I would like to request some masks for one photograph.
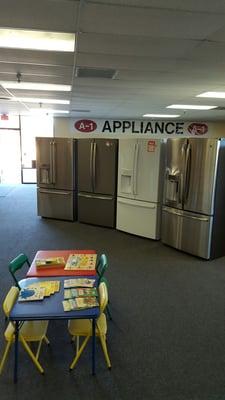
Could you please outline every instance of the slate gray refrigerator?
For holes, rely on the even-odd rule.
[[[36,144],[37,170],[37,210],[39,216],[67,220],[72,220],[76,219],[76,167],[75,163],[76,159],[76,142],[74,139],[66,138],[56,138],[36,137]]]
[[[166,149],[166,164],[164,194],[164,204],[162,212],[162,242],[176,248],[197,256],[207,259],[214,258],[225,255],[225,247],[224,243],[225,229],[225,139],[218,139],[190,138],[192,139],[168,139]]]
[[[78,221],[82,222],[109,227],[115,227],[116,211],[117,172],[117,163],[118,141],[115,139],[79,139],[78,142]]]

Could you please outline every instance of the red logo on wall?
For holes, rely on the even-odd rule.
[[[96,130],[97,126],[96,122],[95,122],[92,120],[79,120],[75,122],[74,127],[79,131],[84,133],[88,133],[92,132]]]
[[[207,133],[208,131],[208,126],[204,123],[193,123],[189,125],[188,128],[189,133],[193,135],[203,135]]]

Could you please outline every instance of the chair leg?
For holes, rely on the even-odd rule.
[[[72,370],[75,366],[79,359],[81,354],[85,347],[87,343],[90,338],[90,336],[87,336],[84,340],[78,352],[77,352],[75,357],[70,366],[70,370]]]
[[[99,336],[101,343],[103,351],[107,365],[110,370],[111,368],[111,363],[109,358],[108,351],[107,349],[105,336],[99,334]]]
[[[38,344],[38,347],[36,353],[36,359],[38,360],[39,357],[42,344],[42,340],[40,340]]]
[[[50,342],[47,337],[46,334],[43,339],[48,346],[50,343]]]
[[[5,349],[0,365],[0,373],[1,375],[6,359],[8,354],[12,343],[12,341],[8,341],[6,345]]]
[[[38,370],[43,374],[44,372],[44,370],[39,362],[36,358],[34,354],[31,350],[29,346],[27,344],[23,337],[22,338],[21,334],[19,338],[23,346],[31,358]]]

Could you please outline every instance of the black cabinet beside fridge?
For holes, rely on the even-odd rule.
[[[109,227],[115,227],[116,213],[117,172],[117,164],[118,142],[116,139],[79,139],[78,144],[78,221],[91,224]]]

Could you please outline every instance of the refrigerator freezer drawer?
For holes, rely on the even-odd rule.
[[[74,192],[72,191],[53,190],[41,189],[37,189],[37,203],[38,215],[44,217],[59,219],[66,220],[74,220],[75,217],[74,212]]]
[[[157,203],[151,203],[121,198],[117,198],[117,221],[116,228],[120,230],[137,235],[152,239],[160,239],[160,205]]]
[[[115,198],[112,196],[100,195],[96,195],[85,193],[78,193],[78,221],[86,223],[108,227],[115,227]]]
[[[205,215],[191,213],[167,207],[163,207],[162,216],[162,242],[171,246],[189,253],[206,259],[210,259],[211,239],[213,217]]]

